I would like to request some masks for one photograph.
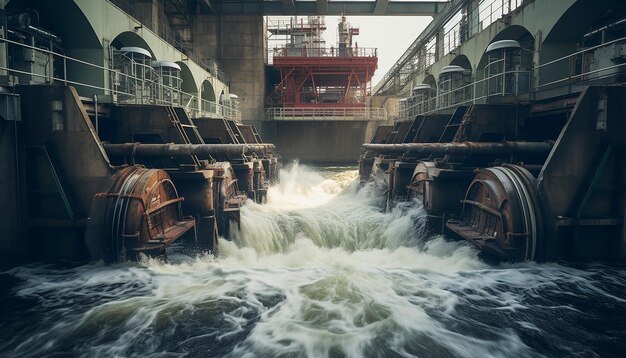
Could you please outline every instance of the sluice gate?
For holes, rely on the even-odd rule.
[[[263,143],[257,133],[249,144],[243,136],[235,143],[206,144],[202,137],[212,135],[195,125],[195,121],[225,121],[205,118],[193,121],[181,107],[139,105],[107,106],[108,118],[100,118],[97,132],[80,98],[72,87],[48,85],[18,87],[23,104],[36,99],[47,105],[22,107],[22,116],[27,119],[38,118],[37,122],[25,119],[21,144],[30,149],[20,163],[24,167],[25,197],[30,238],[35,256],[43,258],[124,260],[138,258],[140,254],[153,255],[163,254],[166,247],[179,238],[188,237],[199,249],[216,250],[218,235],[228,237],[230,224],[239,222],[239,209],[248,198],[260,203],[265,202],[268,186],[278,178],[278,157],[272,144]],[[246,128],[249,133],[255,133],[254,128]]]
[[[625,260],[626,230],[624,224],[626,205],[625,138],[626,88],[618,86],[587,87],[576,99],[575,106],[559,117],[546,118],[550,106],[483,104],[460,107],[449,116],[445,126],[439,115],[419,115],[412,121],[396,123],[393,127],[380,127],[371,144],[364,144],[360,164],[361,181],[381,174],[388,178],[387,210],[400,201],[420,199],[427,213],[430,230],[468,240],[489,256],[508,261],[580,259]],[[543,130],[548,123],[552,131]]]
[[[419,36],[374,90],[395,117],[393,126],[380,127],[370,143],[365,143],[360,160],[361,182],[375,176],[385,177],[388,182],[385,207],[389,210],[400,201],[420,200],[427,214],[428,229],[470,242],[488,256],[506,261],[547,260],[626,260],[626,165],[624,153],[626,145],[626,86],[626,9],[621,1],[553,1],[489,2],[497,6],[487,8],[482,1],[460,0],[452,2]]]

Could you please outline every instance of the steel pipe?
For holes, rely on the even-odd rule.
[[[363,144],[364,149],[369,151],[384,154],[410,152],[411,153],[418,153],[426,155],[437,154],[460,154],[464,155],[475,154],[512,154],[517,153],[544,154],[549,152],[554,144],[554,141],[534,142],[508,141],[502,142],[463,142],[441,143],[414,143],[392,144]]]
[[[108,155],[115,156],[133,156],[156,157],[166,157],[195,155],[203,159],[213,155],[223,154],[228,155],[235,155],[259,153],[265,153],[271,151],[276,147],[272,144],[176,144],[172,143],[164,144],[154,144],[128,143],[118,144],[104,143],[102,144]]]

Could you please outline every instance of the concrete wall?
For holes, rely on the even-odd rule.
[[[18,184],[18,174],[16,150],[18,127],[21,122],[8,121],[0,116],[0,217],[5,218],[0,225],[0,257],[4,258],[2,263],[0,263],[0,268],[7,267],[14,263],[7,262],[9,258],[18,259],[25,256],[27,248],[27,244],[25,239],[21,234],[21,209],[19,202],[20,188]],[[6,58],[6,47],[2,46],[0,49],[0,59]],[[0,9],[4,9],[7,0],[0,0]],[[6,65],[4,60],[1,64]]]
[[[262,16],[219,16],[197,15],[194,26],[194,38],[196,42],[196,50],[202,57],[213,58],[217,59],[222,70],[226,72],[231,92],[239,96],[242,121],[260,128],[260,121],[264,113],[265,81],[264,71],[265,47],[264,25]],[[216,93],[219,99],[220,92],[216,87]]]
[[[26,247],[25,238],[20,234],[21,230],[21,209],[18,203],[19,188],[17,179],[15,142],[16,138],[15,133],[16,127],[19,122],[8,121],[0,117],[0,174],[0,204],[0,215],[3,219],[0,225],[0,255],[3,259],[25,257]],[[4,263],[0,263],[0,268],[4,267]]]
[[[441,58],[425,71],[418,74],[413,82],[406,85],[399,93],[404,96],[408,94],[415,84],[423,83],[424,79],[432,73],[437,80],[442,68],[449,65],[454,58],[460,55],[465,55],[470,61],[472,68],[472,76],[475,77],[477,73],[483,71],[478,65],[487,47],[500,32],[513,25],[524,26],[535,39],[535,53],[541,46],[541,42],[554,27],[565,12],[577,2],[576,0],[552,0],[548,1],[527,1],[525,5],[515,10],[510,14],[494,22],[482,31],[476,34],[456,49]],[[535,56],[535,65],[539,64],[539,57]]]
[[[147,21],[154,26],[154,31],[141,23],[140,19],[135,19],[108,0],[104,1],[86,0],[11,0],[8,5],[12,8],[30,8],[38,11],[43,25],[49,30],[61,37],[63,46],[67,55],[99,66],[110,67],[109,46],[118,35],[127,32],[134,33],[145,42],[156,59],[185,63],[193,76],[194,86],[198,91],[193,95],[200,96],[200,85],[206,80],[210,82],[217,93],[228,92],[228,86],[212,75],[197,63],[158,36],[158,26],[168,27],[161,1],[155,0],[140,4]],[[73,80],[102,87],[110,88],[109,73],[97,68],[68,62],[68,72]],[[100,94],[108,92],[106,91],[83,88],[79,87],[80,95],[87,96],[96,93]],[[201,37],[198,41],[204,41]]]
[[[362,152],[361,145],[365,142],[370,140],[378,122],[358,121],[288,121],[276,122],[265,122],[266,130],[273,132],[272,139],[282,157],[285,164],[292,160],[297,159],[304,163],[320,164],[324,163],[355,164]]]
[[[388,113],[390,121],[393,121],[395,116],[398,114],[398,101],[403,98],[399,96],[373,96],[370,100],[370,107],[375,108],[383,108]]]
[[[145,27],[140,27],[140,22],[128,15],[108,1],[78,0],[74,0],[88,19],[99,39],[105,43],[113,41],[118,34],[128,31],[134,32],[146,41],[151,50],[155,55],[156,59],[170,61],[181,61],[187,64],[192,74],[195,81],[196,88],[200,88],[200,86],[204,80],[208,80],[213,86],[216,92],[220,93],[223,89],[228,94],[228,86],[220,81],[171,45],[160,38],[157,34]]]

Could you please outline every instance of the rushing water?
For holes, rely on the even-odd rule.
[[[537,357],[541,356],[622,357],[626,354],[626,268],[590,265],[576,267],[554,264],[489,265],[479,259],[476,251],[465,242],[453,242],[423,232],[423,210],[415,203],[400,205],[390,213],[380,212],[384,184],[375,182],[357,190],[354,168],[326,168],[319,171],[296,165],[281,172],[281,183],[269,191],[270,202],[265,206],[248,202],[241,210],[241,229],[235,229],[233,242],[220,241],[220,256],[194,253],[179,244],[171,248],[167,260],[147,259],[142,262],[113,265],[94,264],[76,267],[36,264],[15,268],[0,274],[0,356],[106,356],[168,357],[172,356],[231,357]]]

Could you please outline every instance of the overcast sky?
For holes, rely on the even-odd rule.
[[[353,39],[355,40],[361,48],[377,48],[378,58],[379,58],[378,69],[373,78],[372,87],[376,85],[410,45],[430,22],[432,17],[404,16],[348,16],[347,19],[351,25],[360,28],[360,34]],[[326,22],[327,30],[325,31],[326,47],[336,46],[337,27],[339,16],[326,16]],[[282,16],[280,17],[272,17],[272,19],[290,19]]]
[[[376,85],[410,45],[431,21],[432,17],[400,16],[348,16],[347,19],[352,26],[360,28],[360,34],[352,40],[358,42],[359,47],[364,48],[377,48],[379,61],[377,70],[373,78],[372,87]],[[336,46],[336,38],[337,26],[339,17],[335,16],[326,16],[326,21],[327,29],[325,34],[327,48],[332,45]]]

